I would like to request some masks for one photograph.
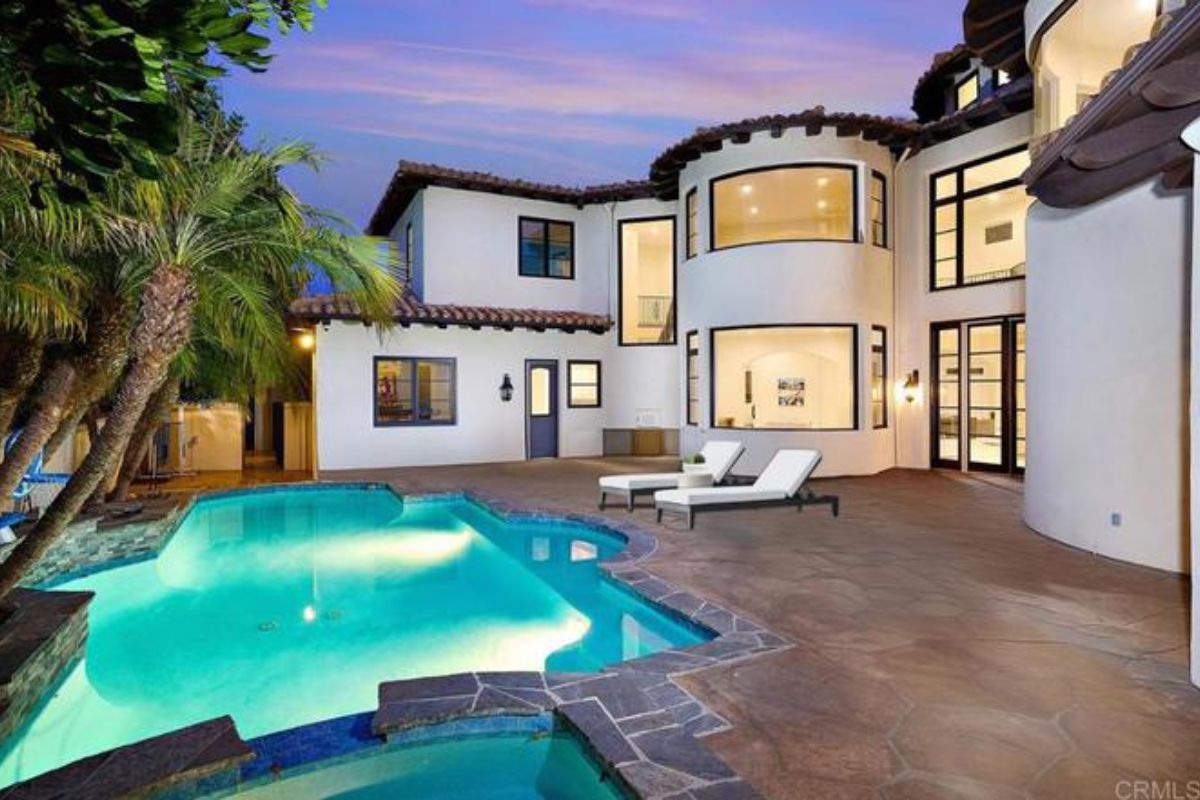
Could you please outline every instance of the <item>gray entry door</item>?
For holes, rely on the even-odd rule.
[[[553,360],[526,360],[526,438],[528,459],[558,457],[559,406],[558,363]]]

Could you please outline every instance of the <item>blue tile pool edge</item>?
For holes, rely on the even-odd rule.
[[[598,564],[605,578],[617,588],[667,615],[713,636],[702,644],[664,650],[651,655],[621,662],[596,673],[586,673],[581,682],[618,674],[656,676],[701,709],[704,722],[688,731],[690,737],[700,737],[732,727],[669,678],[790,648],[793,644],[754,622],[656,576],[638,565],[657,550],[657,538],[633,522],[620,521],[594,515],[517,505],[501,498],[467,490],[404,495],[387,483],[349,481],[268,485],[207,492],[192,496],[164,521],[164,531],[153,550],[97,563],[41,582],[37,588],[48,589],[73,579],[157,557],[195,505],[214,499],[291,491],[343,491],[349,489],[391,492],[400,502],[409,504],[467,501],[501,522],[550,521],[580,524],[625,542],[620,552]],[[167,794],[172,798],[222,796],[238,791],[238,786],[228,785],[227,776],[214,776],[192,784],[176,785]],[[329,758],[350,758],[368,747],[379,747],[379,740],[356,739],[348,733],[339,746],[348,747],[357,740],[358,747],[339,752],[314,751],[317,760],[307,759],[294,766],[310,769],[334,765]],[[272,744],[275,737],[337,730],[340,724],[359,725],[370,713],[312,723],[300,728],[260,736],[250,742]],[[639,780],[622,774],[620,784],[630,796],[644,798],[659,796],[647,793]],[[423,727],[435,728],[445,724],[462,724],[495,717],[472,715]],[[604,756],[582,731],[579,737],[594,755]],[[255,758],[244,769],[261,768],[261,758]],[[612,766],[602,756],[599,760],[610,773]],[[64,670],[54,683],[59,683],[70,670]],[[250,773],[254,780],[266,780],[262,775]],[[757,796],[746,785],[747,797]]]

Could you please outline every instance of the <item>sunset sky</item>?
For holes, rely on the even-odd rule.
[[[567,0],[332,0],[312,33],[276,38],[275,59],[266,75],[234,73],[223,83],[228,104],[250,120],[253,140],[300,138],[316,143],[330,161],[319,175],[294,173],[288,178],[306,201],[341,212],[357,225],[364,224],[399,158],[573,185],[642,178],[654,156],[697,127],[770,113],[794,112],[819,103],[832,110],[908,115],[912,86],[935,53],[961,41],[961,0]]]

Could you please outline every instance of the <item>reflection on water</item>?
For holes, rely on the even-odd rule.
[[[404,504],[389,492],[360,490],[269,492],[205,501],[194,507],[157,559],[96,574],[61,587],[94,591],[87,656],[5,752],[0,778],[5,785],[94,752],[224,714],[232,714],[243,736],[251,737],[317,720],[372,709],[380,681],[475,670],[597,670],[603,665],[698,641],[698,634],[640,602],[602,577],[596,564],[616,552],[620,544],[582,525],[537,521],[504,524],[481,508],[459,500]]]

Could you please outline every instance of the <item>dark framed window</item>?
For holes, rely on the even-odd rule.
[[[415,235],[412,223],[410,222],[406,225],[405,238],[405,247],[403,255],[403,267],[406,278],[410,278],[412,274],[415,261]]]
[[[602,389],[601,362],[597,360],[568,360],[567,364],[568,384],[568,408],[599,408],[602,404]]]
[[[859,428],[859,378],[858,326],[854,324],[796,324],[713,328],[710,333],[710,416],[713,429],[851,431]]]
[[[570,222],[527,217],[520,217],[518,222],[519,230],[519,275],[525,277],[539,277],[563,279],[573,279],[575,250],[574,223]]]
[[[979,72],[974,70],[955,85],[955,109],[960,110],[967,107],[979,99],[982,92]]]
[[[456,425],[456,359],[450,358],[400,357],[380,356],[374,358],[374,427],[445,425]]]
[[[933,174],[930,179],[930,287],[933,291],[1024,278],[1026,212],[1033,200],[1026,193],[1020,177],[1030,164],[1028,149],[1022,146]]]
[[[686,333],[686,425],[695,426],[699,425],[700,407],[699,393],[700,375],[700,336],[698,331],[693,330]]]
[[[699,253],[698,202],[698,192],[697,188],[693,188],[685,195],[685,259],[691,259]]]
[[[847,164],[805,163],[747,170],[715,178],[710,182],[709,215],[709,248],[713,251],[742,246],[777,242],[826,241],[854,243],[858,241],[858,168]]]
[[[881,326],[871,326],[871,406],[872,424],[874,429],[888,428],[888,413],[889,407],[887,337],[886,327]]]
[[[676,259],[675,216],[620,220],[618,227],[618,315],[619,345],[626,346],[671,345],[676,343],[675,295],[676,291]]]
[[[887,179],[881,172],[873,170],[871,174],[869,207],[870,215],[870,233],[872,244],[885,249],[889,247],[888,207],[887,198]]]

